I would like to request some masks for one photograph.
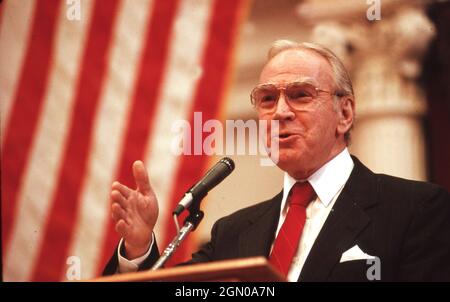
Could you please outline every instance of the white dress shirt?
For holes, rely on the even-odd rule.
[[[149,248],[147,252],[143,255],[140,257],[130,260],[129,260],[121,255],[120,251],[123,243],[123,238],[120,240],[117,251],[118,257],[118,264],[119,262],[118,272],[121,273],[135,272],[137,271],[139,267],[150,254],[152,248],[155,240],[155,237],[153,233],[152,234],[151,243]]]
[[[288,274],[288,281],[297,282],[304,264],[313,244],[334,204],[350,175],[354,165],[347,148],[344,150],[324,165],[307,179],[313,187],[317,197],[308,206],[306,210],[306,219],[299,246]],[[117,252],[119,261],[119,272],[121,273],[137,271],[139,266],[148,256],[154,242],[154,235],[152,235],[152,242],[149,249],[146,254],[138,258],[132,260],[128,260],[120,254],[121,245],[123,244],[123,239],[119,244]],[[278,233],[286,217],[289,206],[286,201],[290,190],[297,181],[306,181],[304,180],[296,180],[286,173],[284,177],[283,196],[281,205],[280,216],[276,234]]]
[[[283,196],[282,200],[280,216],[276,234],[277,235],[286,217],[289,206],[287,202],[288,193],[297,181],[308,181],[314,189],[317,196],[308,206],[306,210],[306,219],[300,242],[296,253],[294,257],[287,277],[288,281],[297,282],[304,264],[313,245],[321,229],[342,189],[347,181],[353,168],[354,163],[346,147],[344,150],[324,165],[306,180],[297,180],[285,173],[284,178]]]

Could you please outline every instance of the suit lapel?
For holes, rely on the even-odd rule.
[[[338,264],[342,253],[353,245],[356,237],[371,222],[369,217],[364,211],[375,204],[376,184],[375,178],[372,172],[368,169],[354,157],[353,158],[355,165],[351,175],[336,202],[314,244],[304,265],[300,276],[299,281],[325,281],[333,269],[336,264]]]
[[[239,257],[264,256],[268,256],[272,242],[273,242],[276,229],[278,223],[280,207],[281,207],[282,191],[268,203],[266,207],[262,208],[251,217],[249,219],[249,226],[243,231],[239,237]]]

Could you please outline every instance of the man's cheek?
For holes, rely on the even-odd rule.
[[[264,119],[260,119],[259,123],[260,129],[260,131],[265,131],[264,140],[262,143],[268,148],[270,148],[273,135],[272,130],[272,120]]]

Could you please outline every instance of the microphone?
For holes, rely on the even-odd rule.
[[[173,212],[173,214],[178,216],[186,209],[192,206],[193,203],[198,204],[207,194],[210,190],[216,186],[221,182],[234,170],[235,166],[233,160],[227,157],[224,157],[212,167],[200,181],[193,186],[186,192],[184,196],[178,204]]]

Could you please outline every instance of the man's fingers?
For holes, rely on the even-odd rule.
[[[142,161],[135,161],[133,164],[133,173],[136,184],[139,191],[140,192],[145,195],[149,195],[152,191],[149,180],[148,176],[147,171]]]
[[[119,221],[121,219],[126,220],[127,216],[126,211],[117,203],[113,203],[111,207],[112,216],[115,221]]]
[[[128,202],[126,198],[117,190],[112,190],[110,196],[112,201],[118,203],[122,208],[127,209],[128,205]]]
[[[113,181],[112,188],[113,190],[117,190],[119,192],[126,198],[128,198],[133,191],[133,190],[124,185],[119,182],[115,181],[114,183]]]
[[[118,233],[121,237],[126,237],[128,233],[128,227],[127,223],[123,220],[119,220],[116,224],[115,228]]]

